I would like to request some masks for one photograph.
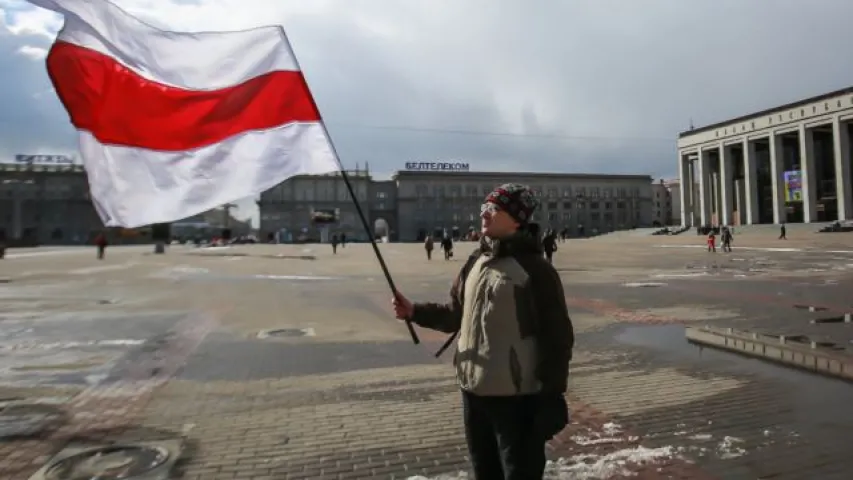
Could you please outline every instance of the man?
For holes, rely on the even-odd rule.
[[[723,227],[721,234],[721,238],[722,248],[723,252],[732,252],[731,245],[733,239],[733,235],[731,231],[728,227]]]
[[[105,251],[108,245],[108,241],[106,236],[104,232],[100,232],[95,238],[94,242],[97,248],[97,257],[99,260],[103,260],[105,256]]]
[[[443,237],[441,242],[441,246],[444,252],[444,256],[445,260],[450,260],[453,256],[453,241],[449,234],[445,233]]]
[[[425,327],[459,336],[454,361],[458,382],[462,390],[465,433],[476,480],[542,480],[546,461],[545,443],[568,424],[568,412],[564,396],[574,341],[573,328],[568,314],[561,280],[552,266],[545,260],[537,237],[530,234],[527,227],[538,202],[528,187],[514,184],[500,186],[487,197],[481,211],[482,235],[480,248],[470,257],[453,283],[450,304],[412,303],[398,292],[393,301],[397,318],[406,319]]]
[[[434,241],[431,235],[427,235],[424,242],[424,246],[426,253],[427,259],[431,261],[431,255],[433,251],[434,247]]]
[[[553,263],[553,254],[558,250],[557,241],[557,235],[555,231],[549,229],[545,236],[543,237],[542,244],[544,250],[544,254],[546,259],[549,263]]]
[[[336,254],[338,243],[339,245],[339,239],[337,234],[333,234],[331,238],[331,243],[333,251],[333,254]]]

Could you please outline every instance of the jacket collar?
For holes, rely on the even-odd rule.
[[[514,256],[522,254],[542,254],[542,247],[536,238],[525,232],[519,232],[511,236],[499,239],[493,239],[486,237],[481,238],[481,252],[496,257]]]

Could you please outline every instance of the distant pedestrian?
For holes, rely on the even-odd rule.
[[[713,230],[711,230],[707,238],[707,246],[708,252],[716,252],[716,238],[715,234]]]
[[[721,236],[722,250],[725,252],[732,252],[731,245],[733,238],[732,231],[728,227],[724,227],[722,231]]]
[[[331,243],[333,251],[333,254],[336,254],[337,248],[339,241],[338,235],[334,234],[331,239]]]
[[[102,232],[96,236],[94,242],[97,249],[97,258],[102,261],[105,257],[105,251],[108,245],[107,236]]]
[[[446,233],[441,242],[441,246],[444,252],[444,256],[445,260],[450,260],[453,256],[453,239],[448,235]]]
[[[347,239],[347,237],[345,233],[341,233],[340,238],[340,244],[342,248],[345,248]]]
[[[424,242],[424,246],[426,253],[427,259],[431,261],[431,256],[434,249],[434,241],[431,235],[427,235]]]
[[[556,252],[558,248],[557,243],[557,234],[553,230],[549,230],[543,238],[542,242],[542,246],[546,260],[550,263],[554,263],[552,259],[554,252]]]
[[[780,227],[780,234],[779,239],[781,240],[785,240],[787,239],[786,232],[786,226],[783,222]]]

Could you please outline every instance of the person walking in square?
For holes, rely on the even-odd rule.
[[[541,480],[545,474],[545,443],[568,424],[568,408],[565,397],[574,340],[573,326],[568,313],[562,282],[557,272],[544,257],[538,237],[529,231],[530,219],[539,202],[527,186],[507,184],[497,188],[486,198],[481,210],[481,238],[479,247],[469,258],[453,282],[449,304],[413,303],[397,291],[392,301],[396,317],[435,330],[453,334],[445,346],[456,340],[454,362],[458,384],[462,389],[463,419],[470,460],[476,480]]]
[[[431,235],[427,235],[424,242],[424,246],[426,254],[428,260],[431,260],[431,256],[434,249],[434,240],[432,236]]]
[[[732,252],[731,245],[733,238],[732,231],[728,227],[724,227],[721,233],[721,237],[722,249],[725,252]]]
[[[102,260],[105,258],[105,251],[108,245],[108,241],[106,236],[104,232],[100,232],[96,237],[94,241],[95,245],[97,249],[97,259]]]
[[[712,252],[716,253],[716,237],[714,231],[712,230],[709,234],[707,238],[707,246],[708,252]]]

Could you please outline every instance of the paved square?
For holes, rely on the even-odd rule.
[[[333,254],[326,245],[262,245],[207,249],[173,246],[166,255],[152,255],[149,247],[113,247],[101,263],[90,249],[13,250],[0,265],[0,345],[0,479],[24,480],[68,442],[110,442],[185,438],[185,448],[173,478],[208,480],[228,479],[463,478],[467,464],[461,426],[459,396],[448,359],[431,356],[444,336],[420,330],[424,345],[412,346],[405,328],[391,317],[388,288],[367,244],[353,244]],[[802,334],[852,347],[853,326],[841,323],[813,324],[812,319],[853,312],[853,236],[800,234],[785,242],[776,240],[773,230],[736,235],[735,252],[713,254],[702,250],[702,238],[690,233],[671,238],[626,234],[562,243],[554,261],[561,273],[577,335],[571,380],[572,424],[549,445],[551,478],[695,478],[756,479],[848,478],[853,465],[848,446],[853,385],[686,344],[682,324],[708,324],[784,334]],[[452,277],[474,245],[458,242],[456,260],[426,259],[419,244],[380,245],[400,290],[416,300],[444,300]]]

